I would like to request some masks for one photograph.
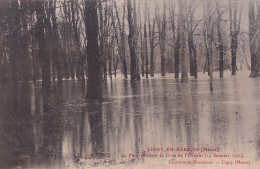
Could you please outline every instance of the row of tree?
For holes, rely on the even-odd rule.
[[[127,80],[130,69],[131,81],[140,80],[140,75],[148,77],[148,75],[154,76],[155,72],[161,72],[161,76],[165,76],[166,72],[175,73],[175,78],[179,78],[181,72],[181,82],[188,82],[188,75],[198,77],[197,71],[207,71],[212,81],[214,69],[218,69],[221,79],[225,69],[230,68],[235,76],[237,69],[237,51],[240,51],[240,68],[244,63],[251,72],[251,78],[260,76],[259,42],[260,18],[260,3],[253,1],[248,2],[249,8],[249,31],[246,26],[241,32],[242,4],[236,1],[176,0],[150,1],[122,0],[124,1],[110,0],[101,1],[95,0],[2,0],[0,4],[0,77],[2,82],[34,81],[42,80],[43,89],[50,89],[52,81],[57,79],[60,83],[64,79],[85,79],[86,75],[90,79],[88,85],[91,89],[88,95],[93,98],[102,87],[102,80],[117,74],[118,69]],[[251,55],[251,66],[248,61],[249,50]]]

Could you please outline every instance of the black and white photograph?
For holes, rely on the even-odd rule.
[[[0,0],[0,169],[260,169],[260,0]]]

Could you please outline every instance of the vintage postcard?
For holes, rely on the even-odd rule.
[[[260,169],[260,0],[254,0],[0,0],[0,169],[172,169]]]

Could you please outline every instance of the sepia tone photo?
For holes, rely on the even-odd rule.
[[[172,169],[260,169],[260,0],[254,0],[0,0],[0,169]]]

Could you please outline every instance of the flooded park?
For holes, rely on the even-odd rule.
[[[4,86],[0,86],[0,134],[0,162],[3,168],[13,168],[17,167],[28,168],[89,168],[107,167],[116,168],[121,165],[127,167],[132,165],[149,166],[150,161],[157,161],[161,165],[169,166],[167,159],[153,158],[130,158],[128,154],[149,154],[148,148],[159,147],[191,148],[196,147],[218,148],[219,153],[243,154],[245,159],[251,159],[251,165],[243,166],[254,169],[253,165],[257,163],[260,157],[260,101],[260,80],[248,78],[248,72],[241,72],[236,76],[227,75],[225,79],[214,78],[214,92],[209,91],[209,78],[201,73],[199,79],[190,79],[189,83],[185,84],[180,83],[178,79],[174,79],[173,74],[169,74],[165,77],[155,76],[154,78],[144,79],[134,83],[119,77],[103,83],[103,100],[91,102],[85,101],[85,85],[79,81],[73,80],[68,80],[59,85],[54,83],[54,91],[50,93],[42,93],[40,83],[31,83],[28,87],[21,84]],[[128,158],[122,158],[122,154],[126,154]],[[211,166],[203,166],[206,168]]]
[[[186,169],[260,169],[260,30],[260,0],[83,0],[0,0],[0,169],[165,169],[171,168]]]

